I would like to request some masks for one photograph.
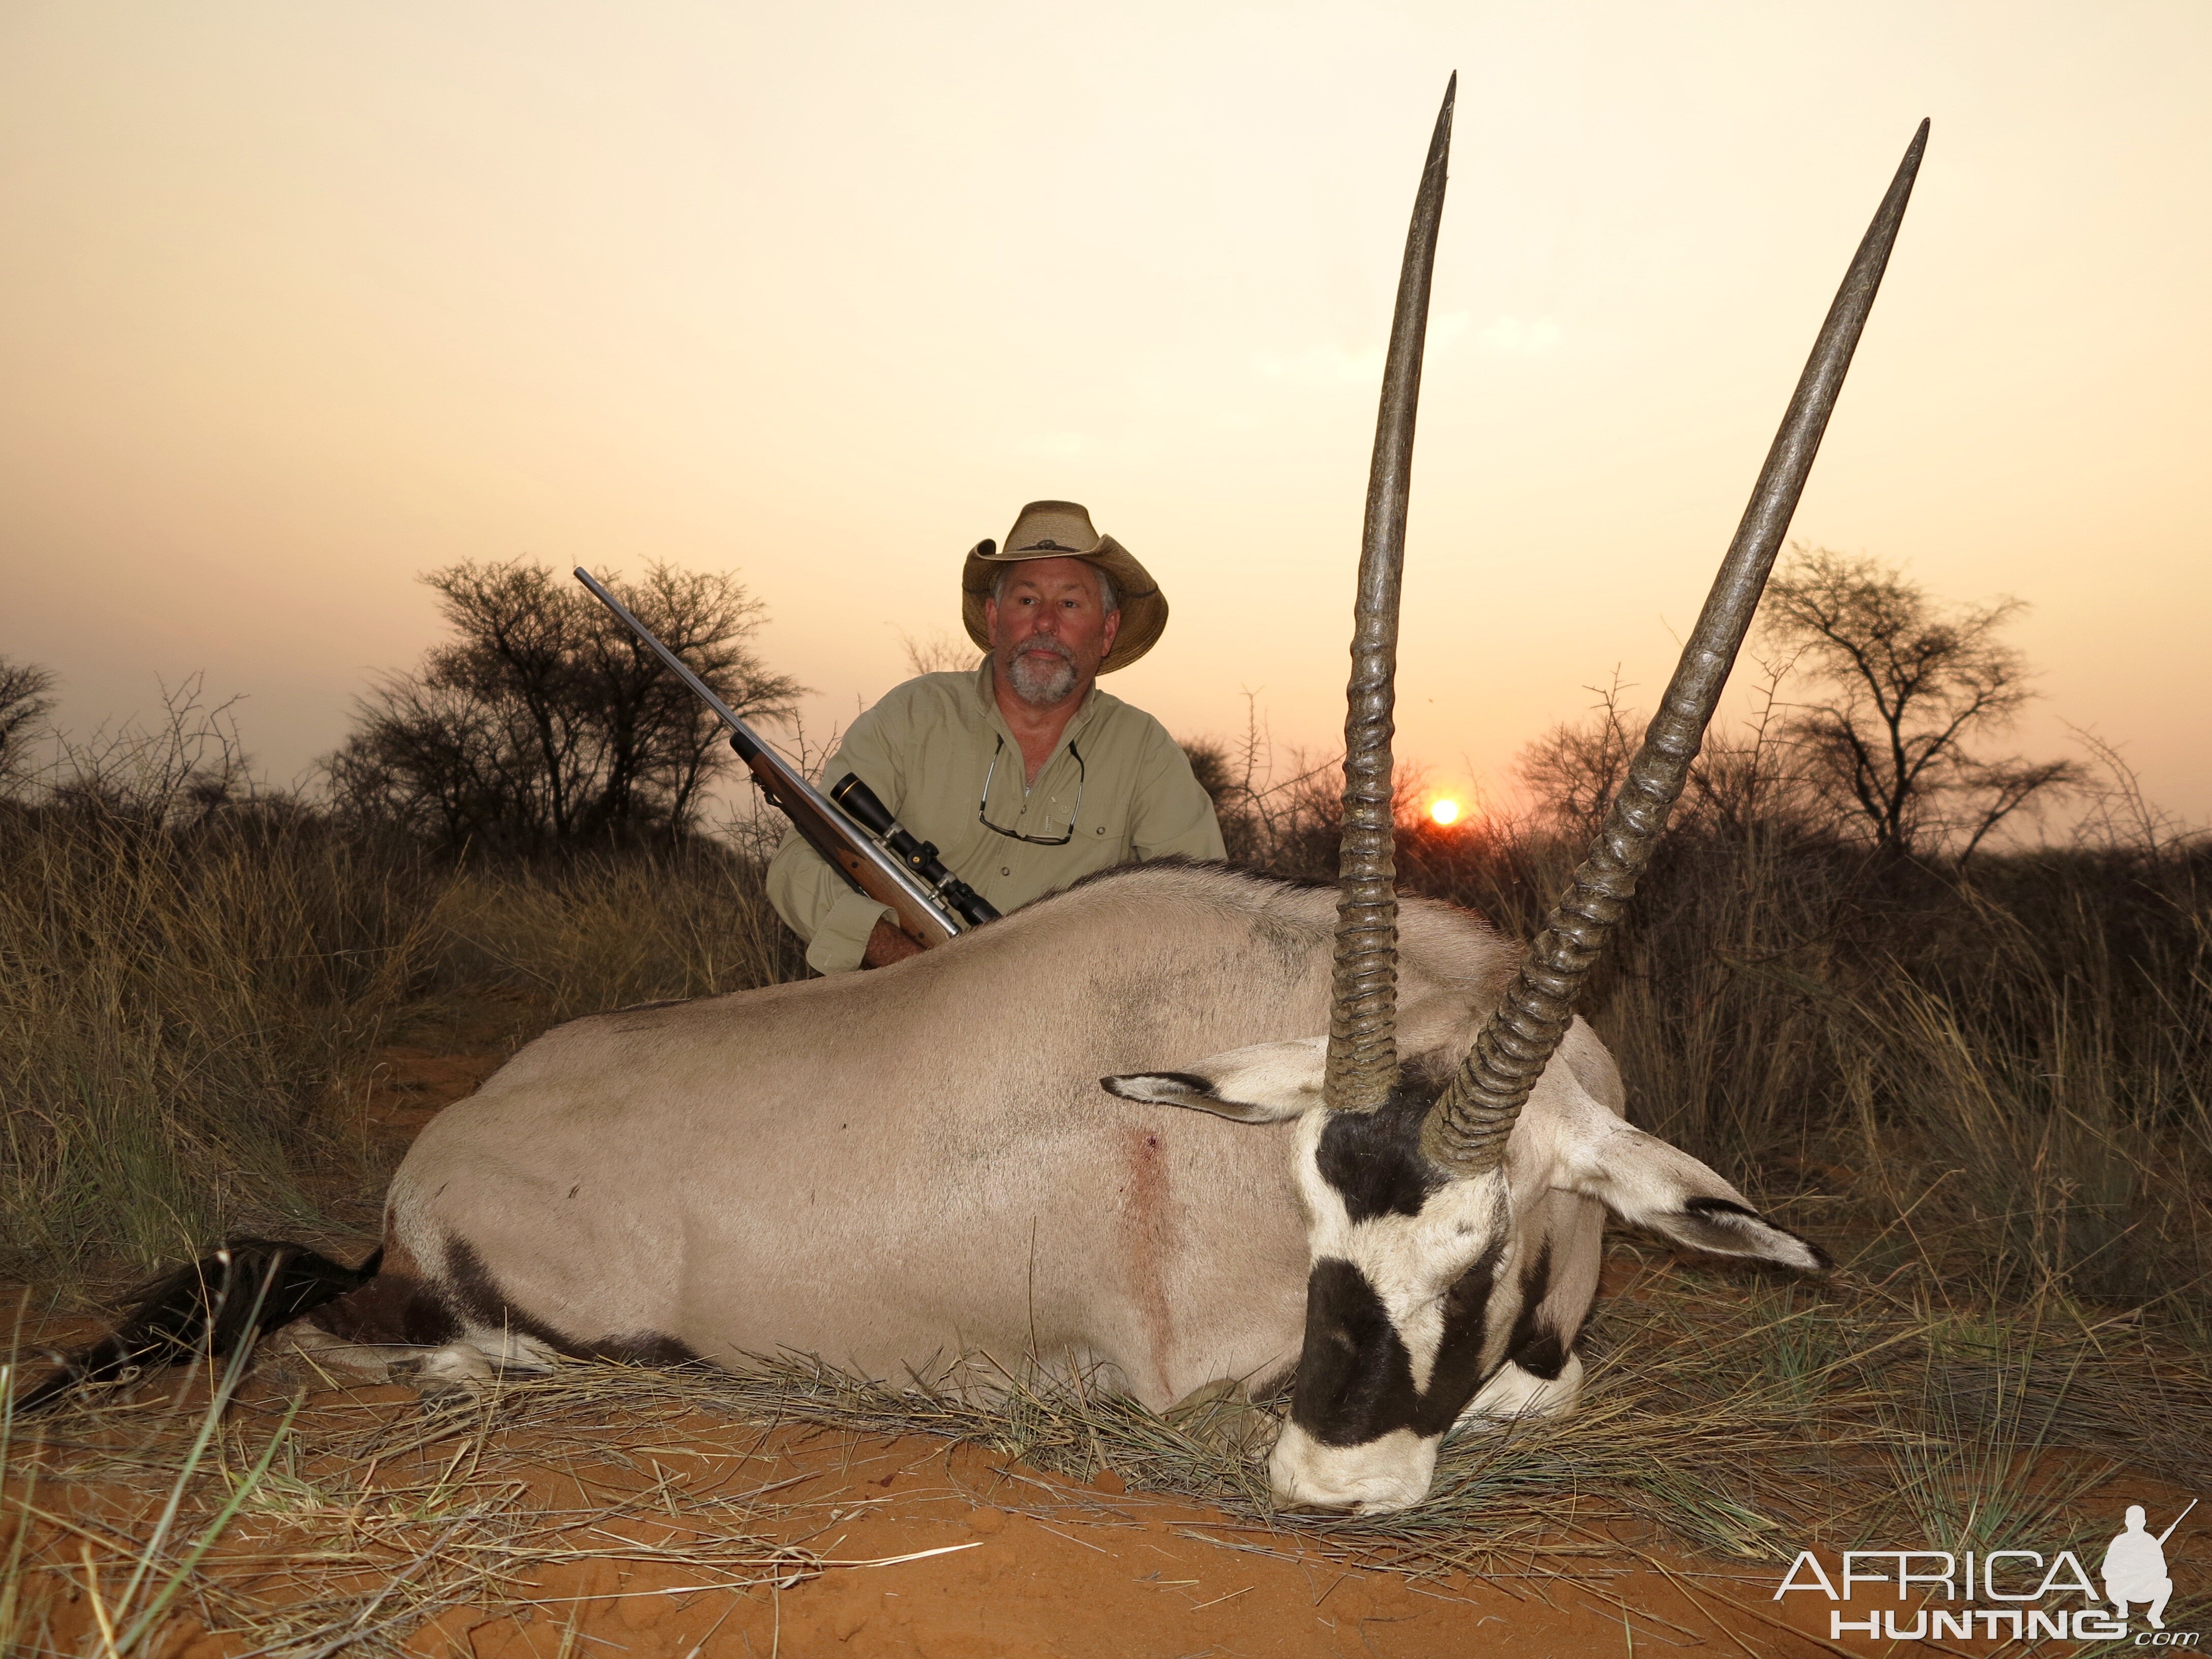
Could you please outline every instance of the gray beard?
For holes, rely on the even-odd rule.
[[[1006,672],[1012,689],[1021,700],[1036,708],[1050,708],[1066,700],[1074,688],[1078,673],[1071,656],[1044,655],[1026,647],[1016,653]]]

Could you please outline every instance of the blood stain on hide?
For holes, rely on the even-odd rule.
[[[1153,1370],[1152,1383],[1164,1394],[1171,1388],[1167,1370],[1174,1325],[1164,1266],[1179,1247],[1165,1156],[1158,1133],[1138,1129],[1129,1136],[1128,1176],[1124,1190],[1124,1237],[1128,1283]]]

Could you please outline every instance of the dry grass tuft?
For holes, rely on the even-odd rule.
[[[322,1219],[306,1172],[349,1167],[341,1103],[359,1081],[369,1049],[404,995],[422,936],[419,897],[398,872],[337,838],[301,827],[218,821],[179,829],[92,809],[0,817],[0,1273],[53,1283],[106,1267],[141,1272],[250,1218],[311,1230]]]

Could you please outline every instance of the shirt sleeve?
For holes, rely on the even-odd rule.
[[[859,969],[867,941],[878,920],[894,920],[894,912],[874,899],[854,890],[793,829],[788,830],[767,868],[767,894],[778,914],[808,945],[808,964],[823,975]],[[855,719],[823,772],[825,785],[833,785],[848,772],[858,774],[896,817],[902,808],[904,773],[898,763],[902,735],[912,723],[896,690]]]
[[[1177,855],[1198,861],[1224,861],[1225,848],[1211,798],[1199,783],[1182,748],[1156,722],[1142,763],[1131,816],[1131,847],[1139,862]]]

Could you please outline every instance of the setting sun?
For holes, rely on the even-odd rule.
[[[1438,826],[1448,826],[1456,823],[1462,809],[1458,802],[1448,798],[1441,798],[1433,802],[1430,809],[1430,817]]]

